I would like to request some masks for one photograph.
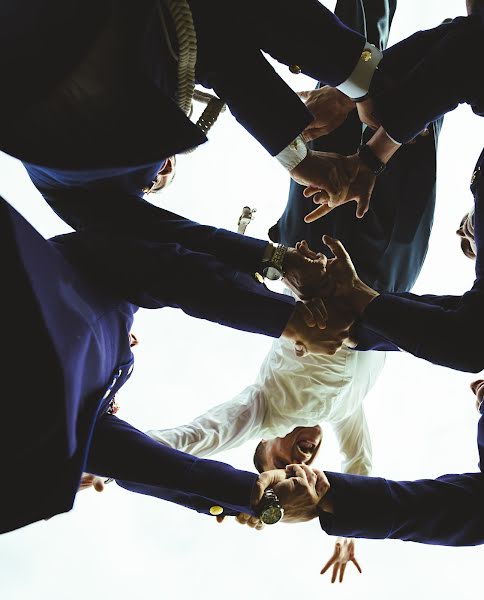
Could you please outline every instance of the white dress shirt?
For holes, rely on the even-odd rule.
[[[385,352],[357,352],[343,348],[333,356],[308,355],[298,359],[294,353],[294,342],[279,337],[273,344],[262,365],[256,381],[232,399],[211,409],[188,424],[173,429],[153,430],[147,432],[151,437],[164,444],[182,451],[202,457],[210,456],[218,452],[239,446],[248,440],[282,437],[298,426],[312,426],[325,422],[331,424],[337,437],[342,455],[342,471],[349,473],[368,475],[371,470],[371,442],[363,408],[363,400],[377,379],[384,365]]]

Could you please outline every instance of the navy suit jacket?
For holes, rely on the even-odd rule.
[[[393,139],[403,143],[410,141],[431,122],[453,110],[461,103],[468,103],[476,114],[484,115],[484,81],[475,75],[481,71],[481,57],[484,51],[484,16],[481,6],[479,14],[468,17],[460,17],[449,23],[445,23],[434,29],[418,32],[387,50],[373,79],[370,91],[375,103],[375,113],[383,126]]]
[[[436,154],[438,138],[442,123],[440,119],[429,126],[429,135],[417,138],[416,143],[402,148],[391,160],[386,171],[377,179],[369,210],[364,219],[357,219],[351,204],[344,205],[324,218],[309,224],[304,222],[304,216],[313,209],[312,199],[303,197],[304,187],[291,180],[287,205],[280,219],[268,232],[272,240],[291,246],[304,239],[316,251],[321,251],[332,258],[330,250],[321,242],[324,233],[341,240],[352,257],[358,274],[365,283],[380,291],[407,291],[411,289],[420,271],[426,255],[434,216],[436,183]],[[386,46],[390,27],[397,2],[353,0],[342,0],[336,4],[335,12],[350,28],[365,34],[370,42],[383,50]],[[363,137],[362,126],[355,110],[337,130],[312,142],[311,147],[318,151],[335,152],[345,155],[354,154]],[[393,69],[400,64],[395,59]]]
[[[1,470],[12,486],[3,499],[0,517],[0,533],[71,509],[82,470],[125,480],[128,488],[179,503],[205,513],[214,503],[224,507],[226,515],[250,511],[250,494],[257,475],[235,470],[227,465],[188,456],[165,447],[105,411],[114,395],[131,374],[134,360],[128,343],[133,315],[139,306],[154,308],[166,306],[178,307],[193,316],[276,337],[280,335],[293,309],[293,299],[272,293],[251,276],[235,269],[212,254],[191,250],[178,242],[135,239],[120,231],[114,236],[100,228],[45,240],[3,199],[0,203],[0,252],[3,275],[8,284],[0,298],[5,337],[9,340],[8,354],[3,357],[2,387],[11,394],[3,406],[0,442]],[[199,244],[222,254],[227,238],[240,236],[182,220],[180,230],[198,230]],[[262,242],[253,241],[252,257],[259,254]],[[45,471],[56,473],[55,481],[45,479]],[[248,249],[252,242],[241,238]]]
[[[188,120],[175,104],[176,70],[162,36],[156,0],[127,0],[123,2],[65,0],[5,0],[0,10],[0,69],[4,83],[4,92],[0,99],[1,149],[25,162],[54,169],[84,171],[80,182],[97,177],[100,169],[123,169],[158,164],[165,158],[202,143],[207,140],[200,130]],[[347,28],[316,0],[254,0],[237,5],[219,0],[190,0],[198,40],[197,79],[201,84],[213,88],[227,103],[235,117],[271,154],[276,155],[295,138],[313,118],[299,98],[281,79],[262,55],[261,49],[285,64],[299,64],[305,74],[333,85],[339,84],[351,74],[365,42],[364,37]],[[247,89],[258,89],[258,94],[247,94]]]
[[[483,407],[481,407],[481,415],[478,425],[477,440],[481,472],[444,475],[434,480],[402,481],[398,482],[379,478],[333,473],[326,473],[331,486],[329,493],[334,505],[334,514],[322,512],[320,516],[320,525],[328,534],[349,537],[357,537],[375,539],[398,539],[428,544],[451,546],[468,546],[484,544],[484,422]]]
[[[478,372],[484,369],[484,353],[482,341],[484,337],[484,258],[482,246],[484,242],[484,180],[483,176],[484,150],[477,163],[471,186],[475,202],[474,232],[477,249],[476,268],[476,278],[471,289],[462,296],[419,296],[409,293],[395,294],[383,293],[372,301],[367,307],[360,321],[362,327],[359,348],[373,349],[377,343],[381,349],[394,349],[398,347],[416,356],[437,364],[463,371]]]

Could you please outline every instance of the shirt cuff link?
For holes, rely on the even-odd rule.
[[[299,136],[278,154],[275,157],[282,166],[289,171],[295,168],[308,154],[308,148],[301,134]]]
[[[340,84],[337,88],[339,90],[350,98],[355,101],[363,100],[367,96],[374,73],[383,56],[382,52],[370,43],[366,42],[363,50],[353,71],[347,80]]]

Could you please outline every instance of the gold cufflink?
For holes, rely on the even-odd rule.
[[[472,175],[471,180],[471,184],[473,184],[476,178],[477,174],[477,172],[479,171],[475,170]]]
[[[300,66],[296,64],[292,64],[294,65],[290,65],[289,68],[290,72],[294,74],[299,74],[303,71],[302,70]]]
[[[209,511],[212,516],[218,516],[222,514],[223,513],[223,509],[221,506],[215,505],[211,507]]]
[[[362,52],[361,57],[361,59],[365,62],[369,62],[372,58],[372,54],[371,50],[367,49],[366,49]]]
[[[255,279],[260,283],[264,283],[264,279],[262,275],[260,273],[256,272],[254,274]]]
[[[429,136],[430,132],[428,128],[425,128],[425,129],[421,131],[419,135],[423,137]]]

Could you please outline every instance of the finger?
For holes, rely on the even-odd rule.
[[[344,576],[344,574],[346,569],[347,563],[343,563],[341,566],[340,573],[339,582],[342,583]]]
[[[350,559],[351,561],[355,566],[361,575],[362,571],[362,570],[359,564],[356,559],[354,557]]]
[[[301,463],[299,466],[305,473],[307,481],[312,484],[315,485],[317,481],[317,476],[313,469],[304,463]]]
[[[316,326],[316,320],[313,314],[308,305],[304,304],[305,303],[300,303],[300,312],[303,319],[305,323],[308,327],[312,328]]]
[[[236,517],[236,521],[241,524],[244,525],[248,522],[251,516],[245,513],[239,513]]]
[[[316,321],[316,324],[319,329],[325,329],[328,318],[327,310],[323,301],[321,298],[314,298],[310,304],[310,308]]]
[[[296,243],[296,247],[301,254],[307,258],[311,259],[312,260],[318,260],[319,258],[319,254],[311,250],[308,245],[306,241],[307,240],[301,240],[303,241]]]
[[[309,185],[303,190],[303,193],[304,197],[308,198],[314,195],[315,194],[322,192],[321,188]]]
[[[336,562],[333,567],[331,582],[331,583],[335,583],[337,576],[339,568],[339,563]]]
[[[333,554],[333,555],[324,566],[320,572],[320,574],[324,574],[333,564],[335,561],[337,557]]]
[[[313,469],[317,477],[316,487],[316,491],[319,496],[323,496],[327,493],[330,488],[330,484],[324,472],[320,471],[321,470]]]
[[[304,221],[307,223],[313,222],[323,217],[334,209],[328,205],[322,205],[317,208],[308,214],[304,217]]]
[[[257,526],[260,522],[259,518],[252,516],[251,516],[247,523],[250,528],[256,528]]]
[[[325,254],[321,252],[318,252],[316,256],[317,257],[316,260],[318,260],[323,267],[326,268],[328,260]]]
[[[296,464],[294,464],[289,466],[293,467],[292,468],[294,476],[298,479],[302,479],[303,483],[309,484],[308,478],[308,474],[305,469],[306,465]]]
[[[103,492],[105,488],[105,486],[104,482],[101,478],[97,477],[95,477],[93,482],[94,488],[97,492]]]
[[[369,208],[370,201],[370,197],[368,196],[364,196],[358,200],[356,214],[357,218],[361,218],[365,215]]]
[[[300,358],[300,357],[304,357],[307,353],[307,351],[306,347],[304,343],[297,341],[299,342],[296,342],[294,347],[295,355]]]
[[[349,255],[343,245],[340,241],[327,235],[323,235],[323,241],[330,249],[336,258],[343,259],[351,263],[351,259]]]
[[[313,200],[313,203],[316,204],[323,205],[321,204],[327,205],[330,199],[328,194],[323,190],[320,190],[312,196]]]

